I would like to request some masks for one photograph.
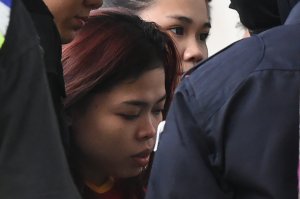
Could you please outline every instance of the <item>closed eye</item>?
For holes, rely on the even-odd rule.
[[[129,114],[119,113],[118,115],[122,117],[123,119],[131,121],[137,119],[139,116],[139,114]]]

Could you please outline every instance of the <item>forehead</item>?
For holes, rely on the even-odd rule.
[[[148,103],[154,103],[166,94],[165,87],[165,74],[163,68],[158,68],[146,72],[139,77],[139,78],[134,81],[126,81],[115,86],[110,90],[101,94],[97,95],[96,99],[96,103],[100,103],[102,107],[105,106],[109,107],[112,105],[118,105],[125,101],[134,100],[144,101]]]
[[[153,4],[152,4],[147,8],[139,13],[139,14],[144,20],[149,21],[153,21],[157,23],[162,26],[169,23],[169,22],[171,18],[169,17],[176,16],[185,17],[191,19],[193,23],[202,26],[204,23],[209,22],[208,9],[208,4],[206,0],[154,0]]]
[[[201,16],[208,17],[208,5],[207,0],[154,0],[153,4],[146,9],[145,8],[145,13],[148,9],[149,12],[152,9],[154,9],[161,13],[162,15],[173,14],[175,13],[178,14],[186,15],[192,18],[192,17]]]

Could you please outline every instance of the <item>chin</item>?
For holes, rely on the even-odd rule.
[[[66,44],[72,42],[75,37],[75,33],[69,33],[67,34],[66,32],[65,34],[61,34],[61,42],[62,44]]]
[[[130,170],[124,171],[121,173],[119,173],[117,177],[122,178],[129,178],[138,176],[143,170],[142,166],[141,168],[137,169],[137,168]]]
[[[75,37],[71,38],[61,38],[61,43],[63,44],[67,44],[71,42],[74,38]]]

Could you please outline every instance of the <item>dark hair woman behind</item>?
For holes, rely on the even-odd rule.
[[[195,66],[199,62],[207,58],[208,56],[208,51],[206,42],[211,28],[210,17],[210,9],[209,2],[212,0],[103,0],[103,7],[120,7],[128,9],[131,12],[141,17],[143,20],[157,23],[161,29],[168,33],[174,41],[180,56],[183,70],[183,74]]]
[[[65,106],[69,119],[70,131],[72,139],[72,146],[70,163],[73,170],[75,179],[84,198],[93,199],[99,198],[104,199],[118,198],[123,199],[139,199],[144,197],[145,186],[147,178],[142,178],[151,167],[149,164],[156,137],[156,130],[159,123],[165,118],[173,93],[178,81],[178,75],[180,68],[176,48],[168,35],[160,31],[155,24],[143,21],[138,17],[119,9],[106,9],[93,12],[84,28],[80,30],[74,41],[63,48],[63,65],[67,96]]]

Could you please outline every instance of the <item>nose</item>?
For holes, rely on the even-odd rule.
[[[140,140],[148,140],[156,137],[156,131],[158,124],[158,122],[150,116],[144,118],[143,121],[141,121],[138,132],[137,133],[137,139]]]
[[[93,10],[96,9],[100,8],[102,6],[103,2],[103,0],[85,0],[84,2],[85,6]]]
[[[184,49],[183,60],[184,61],[186,66],[187,65],[193,66],[198,62],[204,59],[205,58],[207,58],[207,51],[206,44],[202,44],[197,41],[196,39],[192,39],[187,45],[185,51]]]

